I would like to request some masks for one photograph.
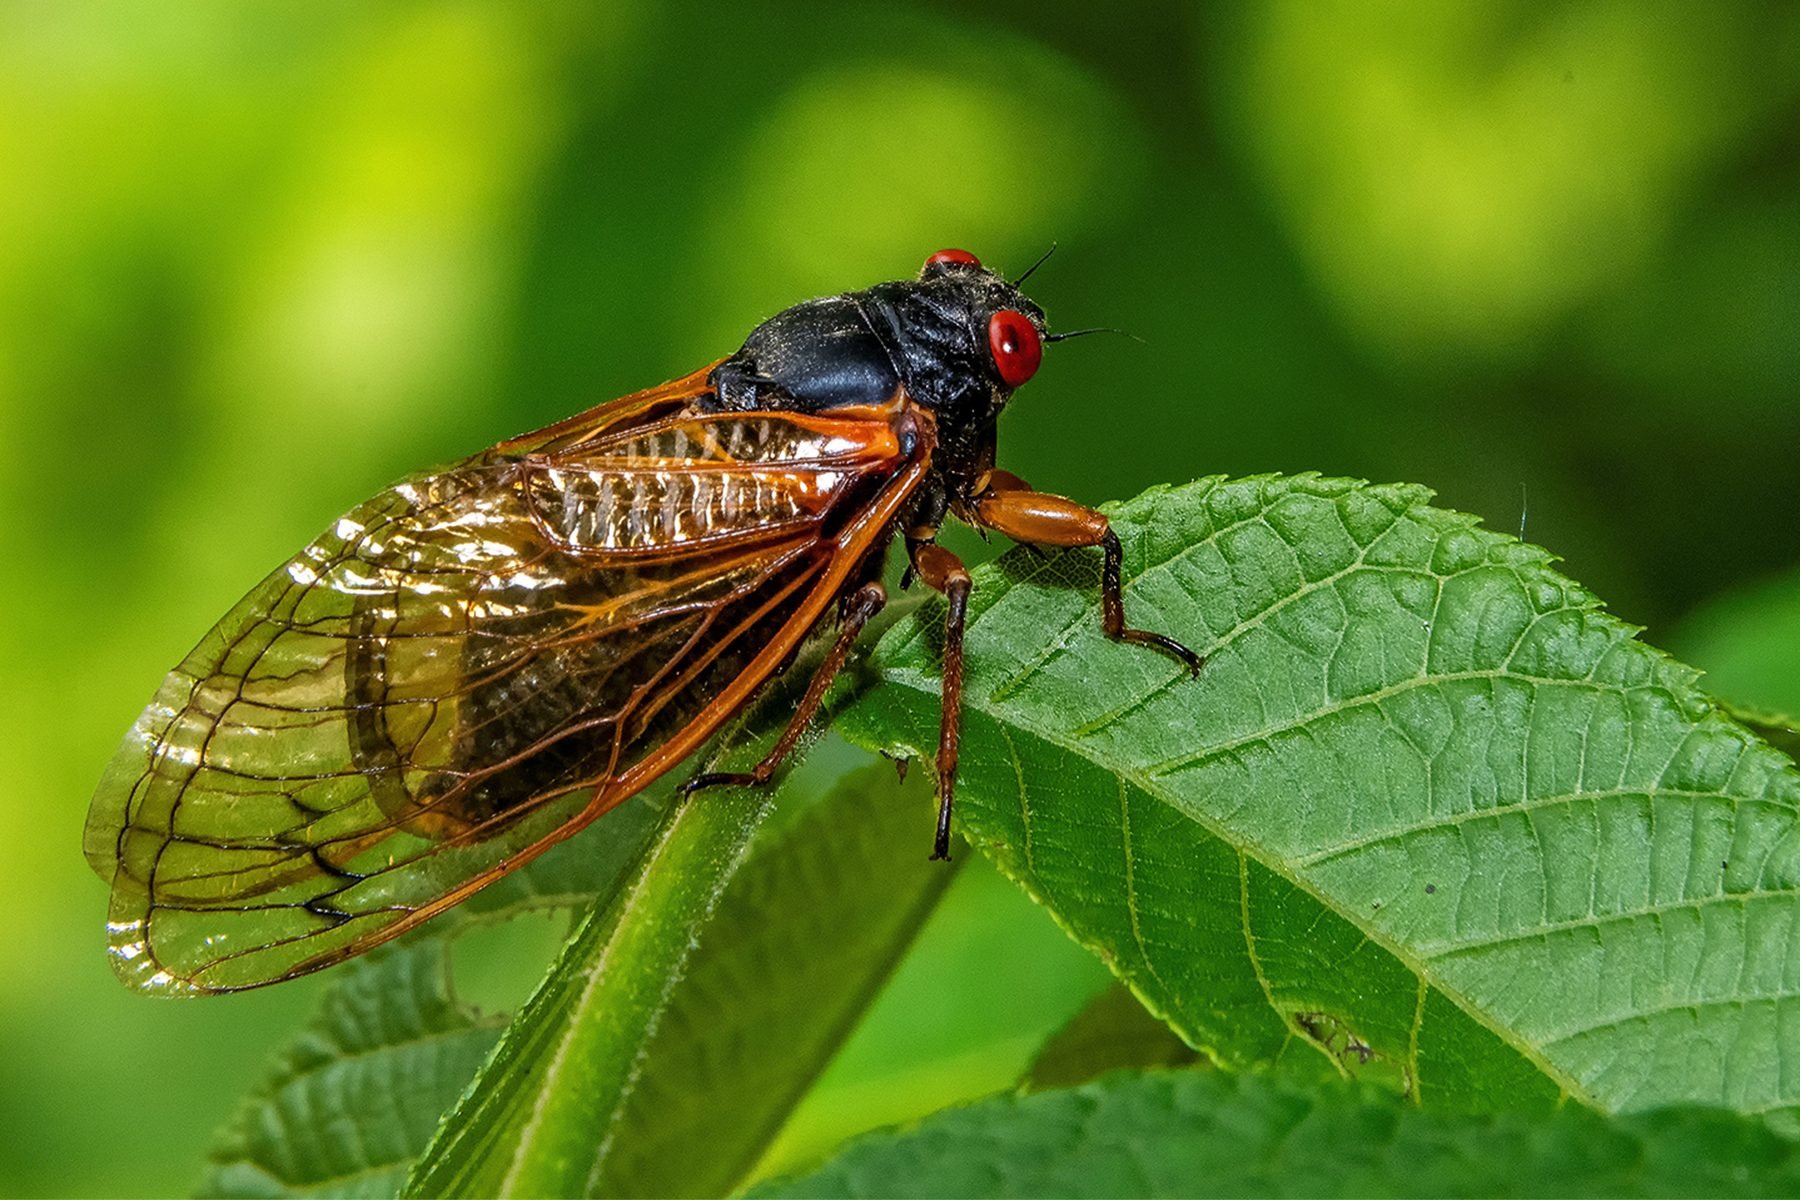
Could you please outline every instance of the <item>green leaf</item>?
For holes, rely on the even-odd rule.
[[[1800,1104],[1800,999],[1799,774],[1698,692],[1693,671],[1642,644],[1586,592],[1551,569],[1549,554],[1429,505],[1427,491],[1297,476],[1158,488],[1112,512],[1125,549],[1131,622],[1182,639],[1210,660],[1197,681],[1163,656],[1100,636],[1095,554],[1009,555],[977,575],[970,629],[959,808],[963,831],[1190,1042],[1229,1066],[1288,1061],[1300,1069],[1381,1079],[1423,1103],[1550,1106],[1564,1093],[1615,1111],[1695,1101],[1754,1111]],[[936,619],[930,611],[890,632],[876,654],[888,685],[867,693],[840,727],[868,747],[916,754],[935,744],[939,682]]]
[[[437,1129],[440,1118],[467,1086],[508,1023],[506,1012],[483,1012],[466,1002],[458,985],[468,934],[505,923],[509,936],[517,930],[516,918],[529,913],[571,914],[613,885],[656,827],[662,804],[648,797],[609,815],[603,836],[566,842],[414,933],[344,965],[321,1002],[319,1013],[284,1052],[268,1077],[219,1135],[200,1194],[212,1196],[393,1195]]]
[[[798,1101],[858,1021],[955,875],[951,865],[927,861],[931,818],[929,781],[915,771],[904,788],[886,762],[854,772],[782,828],[764,827],[743,869],[731,880],[621,1099],[589,1190],[600,1195],[721,1195],[742,1183]]]
[[[1127,988],[1116,984],[1101,993],[1045,1043],[1019,1083],[1022,1089],[1035,1091],[1074,1086],[1120,1069],[1191,1066],[1203,1060],[1163,1023],[1150,1014]]]
[[[1188,1071],[1116,1075],[1080,1088],[997,1098],[935,1115],[912,1129],[865,1136],[811,1175],[772,1182],[751,1194],[763,1197],[962,1196],[1656,1196],[1669,1195],[1786,1196],[1800,1193],[1800,1152],[1756,1120],[1716,1110],[1678,1109],[1608,1119],[1573,1105],[1549,1114],[1459,1114],[1420,1110],[1366,1085],[1307,1085],[1265,1076]]]

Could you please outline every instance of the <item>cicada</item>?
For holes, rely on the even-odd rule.
[[[918,277],[800,304],[759,325],[736,353],[684,378],[623,398],[391,487],[345,515],[242,599],[169,676],[126,736],[92,800],[85,855],[112,887],[108,947],[118,973],[134,989],[169,995],[226,992],[282,981],[339,962],[420,924],[583,828],[692,756],[784,670],[811,636],[830,639],[786,729],[752,772],[696,775],[686,786],[765,784],[798,744],[862,629],[885,604],[884,565],[891,542],[903,540],[909,575],[946,597],[934,858],[948,856],[970,573],[935,537],[948,516],[1034,546],[1101,549],[1101,624],[1110,638],[1152,646],[1197,671],[1200,659],[1173,639],[1127,627],[1120,592],[1121,547],[1104,516],[995,468],[996,422],[1012,393],[1035,374],[1051,334],[1037,304],[965,250],[932,254]]]

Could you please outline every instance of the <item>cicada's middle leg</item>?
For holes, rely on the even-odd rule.
[[[908,541],[911,567],[916,577],[945,596],[948,603],[945,631],[939,744],[936,759],[939,807],[931,859],[948,861],[950,832],[960,732],[960,714],[964,659],[964,632],[971,577],[958,556],[930,541]]]

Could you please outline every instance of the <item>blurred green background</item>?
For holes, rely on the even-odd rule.
[[[0,844],[8,965],[0,989],[0,1193],[166,1193],[191,1187],[209,1134],[314,1001],[316,980],[219,1002],[153,1003],[120,989],[100,954],[105,894],[78,851],[87,796],[112,748],[165,671],[239,594],[333,517],[395,477],[727,354],[757,320],[799,299],[911,274],[929,251],[958,244],[1013,272],[1059,243],[1031,290],[1058,323],[1130,330],[1058,347],[1004,424],[1003,463],[1041,486],[1095,501],[1213,472],[1314,471],[1431,484],[1444,502],[1553,548],[1573,574],[1740,700],[1800,711],[1800,5],[1700,2],[1030,5],[387,3],[14,3],[0,7],[0,557],[0,678],[12,814]],[[974,865],[792,1136],[797,1148],[998,1086],[1102,975],[1006,885]]]

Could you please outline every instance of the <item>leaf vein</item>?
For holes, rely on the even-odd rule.
[[[1455,958],[1499,946],[1520,944],[1582,929],[1598,929],[1646,918],[1659,919],[1664,915],[1682,912],[1700,912],[1717,905],[1736,905],[1746,908],[1759,901],[1791,900],[1800,896],[1800,886],[1744,892],[1722,893],[1709,896],[1689,898],[1560,922],[1546,922],[1527,930],[1468,941],[1444,941],[1421,943],[1418,948],[1419,954],[1432,959]]]
[[[1486,681],[1508,681],[1539,687],[1583,689],[1613,694],[1620,690],[1616,685],[1597,684],[1586,678],[1577,679],[1530,676],[1493,668],[1415,676],[1367,693],[1308,711],[1291,720],[1192,752],[1139,768],[1152,777],[1159,777],[1206,763],[1245,746],[1269,741],[1280,735],[1305,729],[1326,718],[1366,707],[1422,688],[1457,682]],[[1658,685],[1644,685],[1624,691],[1667,691]]]

